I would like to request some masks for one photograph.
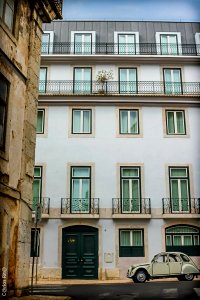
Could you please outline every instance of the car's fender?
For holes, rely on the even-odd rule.
[[[139,270],[145,270],[147,272],[148,276],[152,276],[149,274],[149,264],[147,265],[143,265],[137,266],[133,268],[132,269],[130,273],[129,272],[129,277],[134,277],[134,276],[137,272]]]
[[[191,274],[199,273],[198,267],[197,269],[195,266],[194,266],[190,264],[187,264],[187,263],[183,265],[182,269],[182,273],[184,274],[188,274],[193,273]]]

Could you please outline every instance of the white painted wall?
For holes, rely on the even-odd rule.
[[[95,163],[95,197],[100,197],[100,207],[108,208],[112,206],[112,198],[119,196],[117,193],[117,163],[122,165],[126,163],[139,163],[144,164],[144,190],[143,197],[150,197],[152,202],[152,207],[161,207],[161,198],[170,196],[167,193],[168,179],[166,173],[166,165],[172,165],[180,164],[191,165],[194,193],[191,197],[198,197],[200,193],[199,183],[198,185],[200,164],[199,137],[200,120],[199,115],[199,108],[187,108],[189,124],[187,122],[190,137],[182,137],[172,138],[163,136],[162,109],[159,107],[142,107],[143,123],[143,138],[120,138],[116,137],[117,128],[116,113],[116,108],[113,106],[96,106],[95,111],[95,137],[91,138],[68,138],[68,123],[69,111],[65,106],[55,107],[52,106],[48,108],[48,137],[44,138],[40,137],[37,138],[36,156],[36,164],[42,163],[46,163],[46,183],[45,196],[51,197],[51,207],[60,207],[60,198],[69,196],[69,191],[67,191],[67,181],[71,181],[67,176],[67,163]]]
[[[189,65],[174,65],[166,63],[165,65],[153,64],[140,64],[132,62],[134,64],[127,63],[129,64],[121,64],[117,66],[116,64],[98,64],[94,66],[93,64],[70,64],[72,65],[66,64],[51,64],[48,68],[48,74],[47,76],[48,80],[73,80],[73,67],[92,67],[92,78],[95,82],[98,71],[106,70],[107,71],[112,70],[114,76],[113,80],[116,81],[118,80],[118,71],[120,67],[127,68],[137,68],[138,81],[163,81],[163,68],[181,68],[182,72],[182,80],[185,82],[198,82],[200,77],[200,67],[198,66],[187,64]]]

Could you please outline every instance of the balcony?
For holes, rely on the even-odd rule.
[[[157,55],[166,56],[195,56],[200,55],[200,45],[192,44],[167,44],[145,43],[133,44],[129,43],[125,44],[109,43],[84,43],[78,42],[74,43],[68,42],[55,42],[53,43],[42,43],[42,47],[41,51],[42,55],[54,55],[58,54],[71,55],[115,55],[134,56],[138,55],[143,56],[153,56]]]
[[[99,218],[99,198],[61,198],[61,217],[66,218]]]
[[[195,214],[199,219],[200,209],[200,198],[163,198],[162,201],[163,215],[169,215],[169,217],[176,217],[178,214],[178,217],[187,217],[188,214],[193,217],[195,217]]]
[[[35,197],[33,198],[32,211],[33,218],[35,215],[36,208],[38,204],[41,204],[41,214],[42,218],[47,218],[49,217],[50,207],[50,198],[46,197],[38,198],[39,197]]]
[[[113,198],[112,201],[112,212],[113,218],[151,218],[151,202],[150,198]]]
[[[39,86],[39,91],[40,95],[58,95],[93,96],[103,96],[110,96],[114,95],[123,96],[170,96],[176,97],[185,96],[195,97],[200,96],[200,82],[193,82],[171,83],[165,83],[161,81],[144,81],[130,82],[108,81],[104,82],[92,81],[76,81],[48,80],[46,81],[40,81]]]

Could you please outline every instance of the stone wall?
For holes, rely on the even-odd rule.
[[[9,93],[8,97],[5,144],[5,148],[0,151],[0,230],[1,234],[0,241],[0,269],[4,268],[7,287],[7,294],[10,298],[13,294],[20,295],[23,289],[28,287],[29,281],[30,245],[32,213],[32,188],[35,152],[36,133],[35,135],[37,107],[38,89],[38,77],[40,65],[40,56],[42,29],[42,22],[52,20],[56,15],[52,8],[47,0],[40,10],[40,1],[36,1],[18,0],[14,17],[14,27],[12,33],[4,22],[0,18],[0,68],[2,75],[6,78],[9,83]]]

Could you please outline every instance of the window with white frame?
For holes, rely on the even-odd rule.
[[[6,124],[7,114],[8,97],[9,91],[9,83],[4,76],[0,73],[0,147],[3,151],[5,147]]]
[[[90,204],[91,184],[91,167],[83,166],[78,166],[74,167],[71,167],[71,209],[72,213],[80,212],[81,213],[88,213],[90,209]]]
[[[166,110],[166,118],[167,134],[170,135],[184,135],[186,134],[185,119],[185,112],[182,110]]]
[[[195,37],[196,47],[197,55],[200,55],[200,33],[195,33]]]
[[[199,256],[200,251],[200,231],[198,227],[196,227],[189,225],[174,225],[176,226],[171,226],[167,228],[166,227],[165,233],[166,247],[166,251],[176,251],[185,253],[189,255],[195,256]]]
[[[120,134],[130,134],[135,135],[139,134],[139,112],[138,110],[134,110],[120,109],[119,112],[119,118]]]
[[[164,55],[178,55],[182,54],[181,35],[181,33],[179,32],[156,32],[156,40],[157,54]]]
[[[71,34],[71,52],[75,54],[94,54],[95,52],[96,33],[95,31],[84,31],[86,32],[78,31],[72,31]]]
[[[54,36],[54,32],[52,31],[43,31],[42,38],[42,54],[52,54],[53,52],[53,46]]]
[[[87,94],[88,93],[90,94],[92,90],[92,69],[88,67],[84,68],[80,68],[76,67],[75,69],[74,67],[74,93],[83,93]]]
[[[35,166],[34,168],[34,172],[33,189],[33,204],[32,206],[34,212],[36,209],[37,204],[41,202],[42,192],[42,166]]]
[[[121,229],[119,232],[119,256],[122,257],[140,257],[144,256],[144,230],[142,229]]]
[[[127,55],[132,55],[139,54],[139,32],[114,32],[114,51],[116,54]]]
[[[122,213],[139,213],[141,209],[141,202],[140,204],[141,198],[141,182],[140,167],[134,167],[129,166],[131,167],[121,167],[120,170],[120,183],[122,204]]]
[[[137,93],[137,69],[135,68],[119,68],[119,92],[125,94],[133,94]]]
[[[1,0],[0,3],[0,17],[7,26],[11,31],[13,30],[14,16],[15,0]]]
[[[45,119],[45,110],[43,109],[38,109],[37,114],[37,120],[36,133],[38,134],[42,134],[44,133]]]
[[[181,73],[181,69],[175,69],[165,68],[163,69],[164,77],[164,90],[165,94],[182,94],[182,84]]]
[[[40,68],[39,81],[39,93],[44,93],[46,92],[47,76],[47,67],[42,67]]]
[[[188,167],[169,167],[169,171],[170,191],[170,202],[171,208],[173,213],[184,212],[186,213],[190,211],[190,197],[189,176],[189,171]]]
[[[160,44],[161,54],[164,55],[177,55],[179,50],[178,42],[177,39],[177,35],[170,34],[161,34],[160,37]]]
[[[75,134],[91,134],[92,132],[92,110],[90,109],[72,109],[72,133]]]

